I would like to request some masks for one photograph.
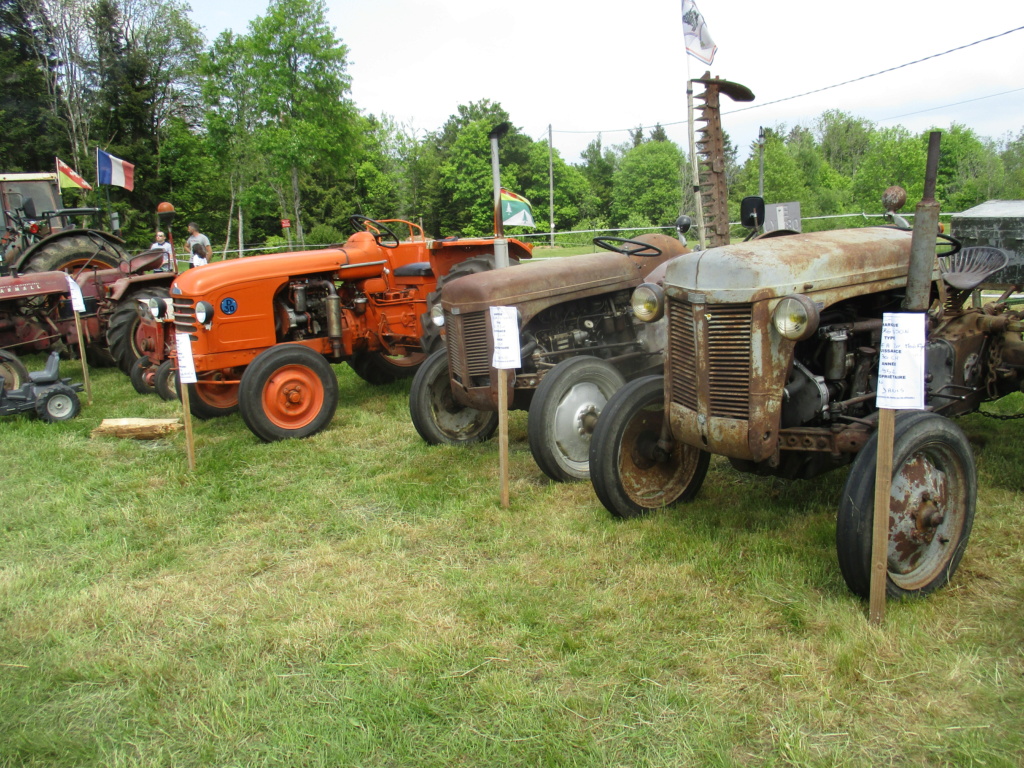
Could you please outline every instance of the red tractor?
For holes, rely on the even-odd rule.
[[[138,300],[166,296],[174,274],[149,272],[160,267],[160,253],[148,252],[131,259],[120,238],[103,230],[71,226],[74,218],[100,215],[99,208],[63,208],[55,173],[0,174],[0,198],[7,228],[0,242],[0,347],[16,354],[54,350],[74,354],[78,348],[78,333],[71,310],[65,272],[80,286],[87,309],[81,317],[87,352],[95,364],[120,364],[126,370],[135,357],[126,358],[138,319],[135,309]]]
[[[338,401],[337,380],[330,364],[345,362],[363,379],[377,385],[413,375],[426,356],[424,351],[437,345],[439,331],[429,321],[429,310],[442,284],[459,276],[493,268],[493,238],[427,240],[421,227],[403,220],[374,220],[355,215],[350,219],[357,230],[345,243],[320,250],[263,255],[190,269],[176,278],[171,290],[171,302],[151,301],[139,311],[152,316],[144,320],[135,339],[147,360],[137,362],[132,381],[167,391],[174,377],[174,358],[165,359],[170,325],[154,321],[173,319],[175,332],[189,334],[198,383],[188,385],[192,413],[203,419],[239,412],[250,430],[264,441],[310,436],[324,429],[333,417]],[[532,257],[530,246],[512,238],[508,243],[511,263]],[[409,231],[405,239],[398,238],[392,226]]]

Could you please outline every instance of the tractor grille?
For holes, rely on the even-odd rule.
[[[751,306],[746,304],[728,305],[704,305],[705,326],[695,320],[693,304],[670,298],[669,309],[669,350],[671,370],[672,401],[694,411],[698,410],[700,391],[698,360],[705,362],[708,387],[708,412],[711,416],[747,420],[749,415],[751,360]],[[705,337],[702,327],[707,327]]]
[[[445,326],[450,368],[455,378],[465,386],[472,386],[472,377],[490,375],[490,360],[488,350],[488,336],[485,312],[477,312],[461,315],[454,315],[445,312]]]
[[[192,341],[197,341],[196,330],[198,324],[195,315],[195,303],[192,299],[188,299],[174,296],[173,301],[174,321],[175,331],[189,334]]]

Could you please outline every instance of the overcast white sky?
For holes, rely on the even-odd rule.
[[[440,128],[459,105],[487,98],[502,105],[521,130],[539,141],[553,126],[553,145],[567,162],[578,162],[580,151],[601,132],[606,146],[628,140],[627,129],[659,123],[686,149],[686,62],[679,0],[510,0],[327,0],[330,20],[338,37],[348,46],[353,100],[364,113],[387,114],[422,133]],[[885,127],[900,124],[915,132],[959,122],[994,140],[1024,129],[1024,30],[860,82],[767,106],[757,106],[900,66],[1024,26],[1024,3],[1019,0],[862,0],[853,3],[824,0],[696,0],[718,49],[711,74],[747,85],[757,97],[749,110],[723,99],[723,123],[744,159],[761,126],[810,126],[825,109],[841,109]],[[210,40],[226,28],[245,33],[249,21],[266,12],[267,0],[212,0],[191,14]],[[700,76],[707,67],[690,57],[690,74]]]

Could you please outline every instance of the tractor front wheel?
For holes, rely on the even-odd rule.
[[[179,400],[178,389],[179,384],[178,379],[178,372],[174,365],[175,361],[172,359],[165,360],[157,367],[153,377],[155,390],[162,399],[168,401]]]
[[[292,438],[304,438],[318,433],[330,423],[338,404],[338,385],[336,376],[330,365],[320,354],[305,346],[293,344],[285,344],[269,348],[256,357],[242,375],[238,394],[240,415],[251,431],[264,442],[271,442]]]
[[[487,440],[493,435],[498,425],[499,415],[494,411],[484,411],[461,405],[454,399],[451,387],[447,350],[442,348],[432,354],[419,369],[411,385],[409,400],[410,415],[414,426],[422,438],[429,444],[463,445]]]
[[[366,382],[375,385],[383,385],[392,383],[400,379],[412,377],[426,358],[424,353],[419,352],[404,356],[391,356],[379,351],[356,353],[346,361],[355,373]]]
[[[139,300],[147,300],[151,298],[169,298],[169,290],[165,287],[154,287],[135,291],[121,299],[111,315],[106,332],[107,346],[114,360],[124,372],[130,375],[135,362],[144,355],[141,345],[140,331],[142,320],[138,312]]]
[[[239,369],[225,369],[199,374],[197,384],[188,384],[191,413],[202,420],[207,420],[232,414],[239,409]]]
[[[960,428],[950,420],[935,413],[905,410],[896,415],[893,451],[893,470],[888,517],[888,536],[886,594],[891,597],[923,596],[946,584],[956,570],[967,546],[975,512],[977,485],[976,469],[969,442]],[[837,522],[837,554],[842,575],[851,591],[864,598],[869,597],[872,550],[875,482],[878,444],[876,432],[858,454],[850,470],[839,508]]]
[[[589,479],[589,452],[592,436],[599,416],[611,396],[625,384],[625,379],[613,365],[602,359],[586,356],[566,359],[546,373],[537,388],[530,406],[528,420],[528,433],[530,449],[537,464],[546,475],[558,483]]]
[[[635,517],[680,501],[691,501],[702,485],[710,463],[710,454],[676,440],[668,450],[657,444],[661,438],[664,415],[664,377],[650,376],[631,381],[609,399],[596,426],[590,445],[590,477],[599,500],[614,515],[626,518]]]

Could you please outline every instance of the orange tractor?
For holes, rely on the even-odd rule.
[[[456,277],[492,268],[494,241],[489,238],[427,240],[421,227],[407,221],[370,219],[357,215],[350,218],[357,231],[345,243],[320,250],[265,255],[207,265],[186,271],[175,279],[169,300],[154,299],[140,305],[141,319],[134,344],[143,356],[132,369],[136,389],[157,388],[163,394],[173,390],[175,359],[168,356],[170,329],[188,335],[198,382],[188,385],[192,414],[204,419],[239,412],[250,430],[265,442],[310,436],[324,429],[333,417],[338,401],[338,383],[330,364],[344,362],[369,383],[382,384],[413,375],[426,356],[425,351],[438,345],[437,330],[429,320],[430,306],[438,300],[440,286]],[[509,241],[510,262],[532,257],[530,246],[514,239]],[[408,230],[408,237],[400,240],[391,227]]]

